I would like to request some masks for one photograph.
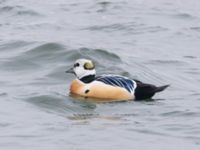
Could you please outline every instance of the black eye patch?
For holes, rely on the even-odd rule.
[[[74,66],[75,67],[79,67],[81,65],[79,63],[75,63]]]

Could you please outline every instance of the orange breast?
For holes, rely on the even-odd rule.
[[[88,84],[84,84],[84,83],[76,79],[77,80],[73,80],[70,89],[71,93],[81,95],[79,96],[90,97],[101,99],[116,100],[129,100],[134,99],[134,96],[125,89],[120,87],[116,87],[102,83],[103,82],[95,81],[93,82]]]

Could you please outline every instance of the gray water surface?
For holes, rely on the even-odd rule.
[[[65,0],[45,0],[41,1],[29,0],[0,0],[0,102],[0,149],[5,150],[55,150],[59,149],[82,150],[100,150],[104,149],[129,150],[170,150],[185,149],[200,150],[200,48],[200,0],[86,0],[69,1]],[[73,63],[77,58],[88,58],[95,61],[98,74],[111,73],[123,75],[156,85],[171,84],[170,88],[163,92],[156,95],[153,101],[106,103],[97,103],[90,101],[84,101],[76,97],[72,97],[68,94],[70,82],[75,77],[64,73]]]

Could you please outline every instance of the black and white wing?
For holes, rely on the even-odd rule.
[[[104,83],[107,84],[114,86],[116,86],[124,88],[129,92],[133,94],[134,94],[134,93],[136,86],[136,82],[132,80],[122,76],[114,75],[104,75],[96,77],[96,81],[99,81]]]

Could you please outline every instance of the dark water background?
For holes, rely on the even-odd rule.
[[[194,0],[76,0],[72,1],[64,0],[0,0],[0,121],[0,150],[20,150],[24,149],[51,150],[59,149],[82,150],[122,149],[131,150],[170,150],[187,149],[200,150],[200,30],[200,0]],[[113,103],[104,103],[84,102],[68,96],[69,85],[74,76],[63,73],[75,60],[83,57],[93,59],[96,63],[98,74],[105,73],[114,73],[124,75],[157,85],[172,84],[169,89],[155,96],[155,101]]]

